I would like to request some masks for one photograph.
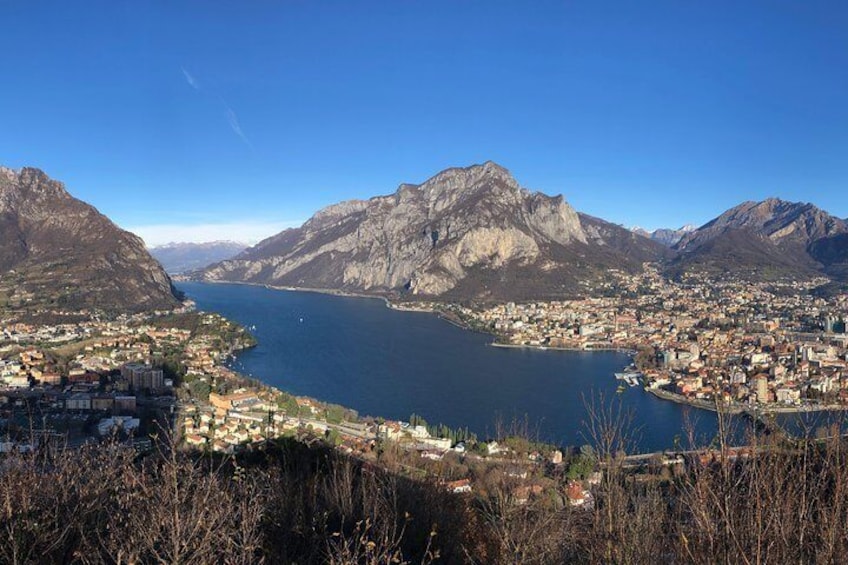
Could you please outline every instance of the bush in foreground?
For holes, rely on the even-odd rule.
[[[626,468],[614,434],[600,434],[594,447],[604,479],[595,487],[595,506],[589,510],[571,508],[564,500],[568,479],[564,476],[543,494],[520,504],[508,479],[494,479],[474,494],[454,495],[433,481],[411,479],[340,454],[326,446],[282,440],[263,451],[227,459],[169,449],[167,445],[153,455],[137,456],[133,450],[115,446],[88,447],[78,451],[10,455],[0,460],[0,562],[5,563],[488,563],[741,563],[838,562],[848,551],[848,446],[840,439],[794,443],[751,437],[752,448],[736,458],[722,441],[707,461],[693,456],[684,472],[662,478],[657,474],[632,475]]]

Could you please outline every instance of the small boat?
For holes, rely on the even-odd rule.
[[[620,384],[616,389],[616,393],[619,394],[621,394],[626,391],[626,387],[622,384]]]

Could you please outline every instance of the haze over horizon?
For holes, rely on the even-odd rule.
[[[265,3],[246,5],[169,4],[99,1],[85,11],[69,4],[6,2],[0,10],[5,26],[0,46],[9,56],[0,101],[5,135],[0,138],[0,164],[15,168],[35,165],[151,245],[177,241],[245,240],[252,243],[303,221],[319,208],[338,201],[390,193],[402,182],[420,183],[442,169],[493,160],[508,168],[524,187],[562,195],[578,210],[624,225],[651,229],[704,223],[739,202],[770,197],[810,202],[840,217],[848,217],[848,203],[843,194],[848,176],[848,109],[843,102],[848,87],[848,6],[834,2],[807,4],[761,2],[705,5],[541,2],[531,11],[522,3],[463,2],[393,3]]]

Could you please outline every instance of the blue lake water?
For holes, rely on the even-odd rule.
[[[625,409],[632,412],[638,450],[652,451],[690,445],[684,429],[693,429],[699,444],[707,443],[716,433],[715,414],[661,400],[634,386],[617,395],[618,381],[612,375],[630,363],[629,356],[616,352],[569,352],[491,347],[492,336],[463,330],[431,314],[393,311],[380,300],[269,289],[255,286],[222,284],[178,283],[177,287],[196,301],[199,309],[217,312],[248,327],[252,327],[260,345],[239,355],[232,367],[287,392],[347,406],[363,414],[403,420],[416,412],[429,422],[469,428],[483,438],[494,435],[499,423],[508,424],[514,419],[529,421],[530,431],[541,439],[565,445],[585,445],[586,399],[620,398]]]

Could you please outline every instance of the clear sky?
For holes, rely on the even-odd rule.
[[[85,1],[0,0],[0,163],[10,167],[37,166],[118,222],[154,243],[175,239],[256,239],[308,218],[316,209],[336,201],[392,192],[400,182],[420,182],[446,167],[494,160],[512,171],[522,186],[562,195],[577,209],[618,223],[652,228],[704,222],[737,203],[771,196],[812,202],[843,218],[848,214],[848,3],[841,1],[653,2],[448,0],[392,1]]]

